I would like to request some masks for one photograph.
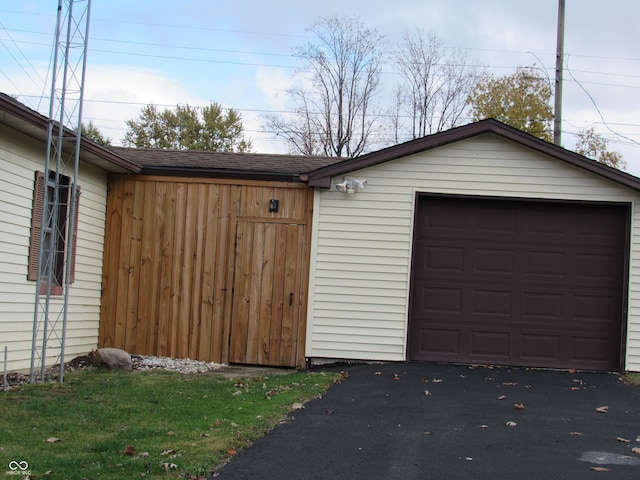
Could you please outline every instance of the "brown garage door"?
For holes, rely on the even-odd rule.
[[[619,370],[626,249],[627,209],[626,205],[514,201],[451,197],[421,196],[418,200],[414,245],[409,336],[409,357],[414,360],[606,370]]]

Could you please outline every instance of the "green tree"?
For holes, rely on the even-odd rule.
[[[479,81],[470,96],[468,102],[471,109],[471,115],[474,121],[489,118],[493,118],[511,126],[547,141],[552,141],[553,135],[552,131],[553,111],[551,104],[552,90],[548,80],[531,68],[518,68],[514,74],[500,77],[486,76]]]
[[[252,145],[250,140],[245,139],[241,116],[235,109],[226,110],[219,104],[215,102],[201,109],[187,105],[177,105],[175,109],[165,109],[161,111],[154,105],[148,105],[142,108],[138,118],[133,120],[127,120],[127,130],[122,140],[124,145],[142,148],[153,148],[187,150],[200,150],[234,152],[247,152],[251,150]]]
[[[81,125],[81,132],[82,136],[99,144],[103,146],[111,146],[111,138],[104,136],[91,120],[87,126],[83,122]]]
[[[600,134],[596,131],[594,126],[581,130],[578,134],[578,140],[575,147],[576,152],[599,162],[618,169],[624,169],[627,163],[622,159],[622,155],[618,152],[608,150],[608,141]]]

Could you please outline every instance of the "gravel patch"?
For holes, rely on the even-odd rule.
[[[206,373],[217,370],[223,367],[223,364],[213,363],[188,359],[176,359],[167,357],[151,356],[146,356],[132,355],[132,362],[133,370],[146,370],[157,369],[175,371],[184,374]]]
[[[191,374],[212,372],[227,366],[222,364],[188,359],[178,359],[166,357],[154,356],[131,355],[133,371],[164,370],[177,372],[183,374]],[[4,390],[8,390],[13,387],[29,383],[30,377],[28,373],[11,372],[7,374],[6,384],[1,374],[0,376],[0,391]],[[94,368],[89,357],[85,355],[77,357],[70,361],[65,363],[65,373],[83,369]],[[60,368],[58,365],[46,369],[45,376],[45,381],[58,381]],[[38,371],[38,381],[40,375]]]

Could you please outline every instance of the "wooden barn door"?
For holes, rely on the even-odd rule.
[[[303,267],[303,243],[304,225],[281,223],[238,221],[237,225],[232,312],[231,319],[229,362],[234,363],[276,366],[296,366],[297,354],[304,339],[299,339],[302,296],[301,274],[307,270]]]

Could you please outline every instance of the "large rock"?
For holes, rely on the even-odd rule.
[[[105,367],[114,370],[132,371],[132,362],[130,354],[123,350],[115,348],[102,348],[92,352],[91,359],[93,365],[97,367]]]

